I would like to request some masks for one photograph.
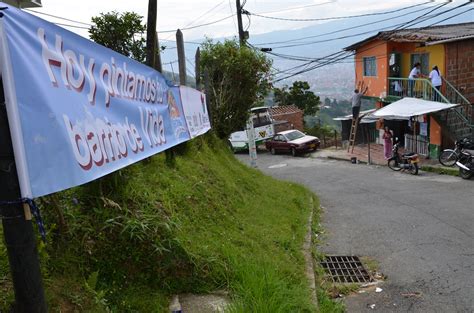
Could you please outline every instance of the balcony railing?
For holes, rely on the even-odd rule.
[[[450,110],[438,113],[438,120],[448,127],[454,138],[459,138],[465,136],[472,136],[474,131],[474,118],[473,105],[451,84],[443,78],[443,84],[441,91],[435,88],[428,79],[413,79],[393,77],[388,77],[388,96],[396,99],[406,97],[420,98],[426,100],[460,105]]]
[[[435,88],[433,86],[429,80],[425,79],[413,79],[393,77],[389,77],[388,80],[389,85],[388,91],[388,95],[392,97],[397,97],[401,98],[406,97],[420,98],[426,100],[436,101],[439,102],[450,103],[448,99],[439,91]]]

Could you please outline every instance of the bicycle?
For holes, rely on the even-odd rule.
[[[468,146],[470,146],[474,145],[474,144],[471,140],[467,138],[462,139],[455,142],[455,148],[453,149],[444,149],[439,156],[439,161],[443,166],[452,167],[454,166],[459,159],[461,155],[462,150]]]

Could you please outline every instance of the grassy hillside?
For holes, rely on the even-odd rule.
[[[301,251],[307,219],[312,209],[310,198],[314,196],[298,185],[277,181],[239,163],[218,140],[211,136],[192,141],[171,165],[161,154],[95,182],[44,198],[40,202],[48,232],[48,244],[39,246],[50,312],[166,312],[170,295],[183,292],[203,293],[219,289],[229,290],[233,303],[230,312],[313,312],[308,285],[304,275],[304,259]],[[13,296],[4,246],[0,242],[0,312],[6,311],[13,300]]]

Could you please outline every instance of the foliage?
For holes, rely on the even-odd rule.
[[[311,128],[306,128],[305,131],[306,131],[308,135],[315,136],[321,139],[322,141],[322,138],[334,138],[334,128],[329,125],[325,125],[319,126],[321,125],[316,125]]]
[[[232,132],[243,129],[248,118],[248,110],[257,103],[262,101],[270,86],[270,75],[271,61],[262,53],[245,46],[239,47],[237,40],[227,40],[223,42],[213,43],[210,39],[202,45],[201,54],[201,72],[208,75],[209,79],[209,90],[208,95],[210,102],[211,115],[213,128],[217,135],[221,138],[227,139]]]
[[[129,12],[119,13],[115,11],[107,13],[101,13],[100,16],[92,17],[93,24],[89,30],[90,38],[97,43],[102,45],[126,56],[134,59],[140,62],[144,62],[146,54],[145,51],[146,41],[144,34],[146,30],[146,25],[142,23],[143,17],[133,12]]]
[[[221,141],[212,136],[193,139],[185,155],[177,155],[174,167],[167,166],[164,154],[152,157],[149,162],[141,162],[92,183],[40,199],[43,216],[48,229],[48,243],[44,249],[48,256],[42,262],[49,307],[52,312],[166,312],[170,294],[190,292],[199,293],[223,288],[229,290],[236,303],[231,307],[238,312],[271,312],[254,310],[265,307],[278,312],[312,312],[313,308],[310,302],[309,289],[304,272],[304,258],[301,251],[306,230],[305,225],[311,209],[311,194],[301,186],[275,180],[238,162]],[[0,282],[0,299],[0,311],[6,311],[11,300],[12,288],[8,278],[6,282]],[[64,222],[57,214],[59,208],[63,212]]]
[[[281,88],[274,88],[275,98],[275,102],[280,105],[289,105],[293,104],[295,105],[304,112],[304,115],[314,115],[318,112],[320,104],[320,98],[313,93],[310,89],[309,83],[305,81],[295,81],[291,87],[285,86]]]

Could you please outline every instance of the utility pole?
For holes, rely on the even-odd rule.
[[[201,86],[201,82],[200,63],[200,48],[198,47],[196,51],[195,58],[195,75],[196,85],[196,89],[201,91],[202,90]]]
[[[162,65],[161,54],[161,50],[158,37],[158,33],[156,31],[155,41],[156,45],[155,52],[154,67],[158,72],[162,73]]]
[[[38,252],[36,245],[36,237],[33,228],[30,212],[28,207],[24,208],[19,201],[21,195],[7,115],[2,82],[0,78],[0,148],[0,187],[0,199],[3,203],[0,207],[0,218],[2,221],[4,237],[8,255],[15,296],[15,306],[12,312],[19,313],[46,313],[47,309],[41,275]]]
[[[178,29],[176,33],[176,39],[178,56],[179,74],[180,81],[180,85],[186,85],[186,60],[185,55],[184,42],[183,35],[180,29]]]
[[[156,35],[156,30],[157,8],[157,0],[149,0],[148,7],[147,29],[146,52],[146,64],[151,67],[155,68],[155,55],[156,41],[155,43]]]
[[[240,44],[241,47],[245,45],[245,36],[243,28],[242,17],[242,8],[240,2],[240,0],[236,0],[236,9],[238,25],[239,36]]]

